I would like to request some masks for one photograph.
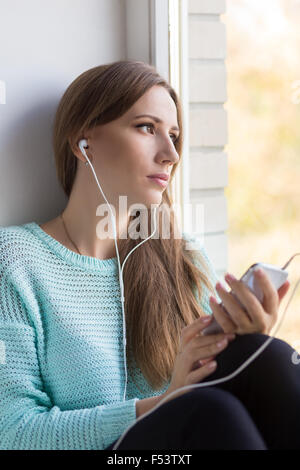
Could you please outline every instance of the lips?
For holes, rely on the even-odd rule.
[[[168,181],[164,179],[156,177],[150,176],[152,177],[148,177],[149,179],[153,181],[153,183],[157,184],[161,187],[164,188],[168,185]]]
[[[159,174],[150,175],[147,177],[151,178],[155,178],[160,179],[166,181],[170,180],[169,179],[169,175],[165,173],[161,173]]]

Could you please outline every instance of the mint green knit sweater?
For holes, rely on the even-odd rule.
[[[0,227],[0,449],[83,450],[104,449],[119,437],[136,419],[136,401],[163,393],[167,389],[168,383],[159,391],[153,391],[137,366],[132,379],[128,368],[127,401],[123,401],[124,382],[125,376],[123,360],[123,332],[117,257],[103,260],[78,254],[68,249],[41,229],[36,222],[16,226]],[[209,267],[209,274],[214,286],[218,278],[203,246],[198,245]],[[209,292],[205,289],[202,305],[206,313],[211,313],[209,302]],[[183,235],[186,240],[195,241],[191,236]]]

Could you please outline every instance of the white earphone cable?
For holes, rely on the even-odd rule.
[[[121,297],[121,302],[123,321],[123,350],[124,364],[125,384],[123,397],[123,401],[127,400],[126,399],[127,383],[128,378],[127,375],[126,352],[126,343],[127,345],[126,336],[126,331],[125,312],[124,305],[125,299],[124,294],[123,271],[124,266],[129,256],[133,251],[150,238],[155,234],[156,228],[156,211],[157,207],[155,207],[154,225],[155,227],[152,233],[149,237],[145,239],[132,249],[127,255],[123,262],[121,268],[120,261],[119,252],[116,239],[117,239],[116,223],[114,215],[101,187],[94,169],[85,151],[84,145],[87,143],[83,141],[79,141],[79,147],[86,158],[91,168],[95,178],[98,186],[107,204],[110,211],[113,223],[114,235],[114,239],[117,256],[119,273],[119,277]]]

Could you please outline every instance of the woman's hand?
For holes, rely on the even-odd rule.
[[[210,299],[210,304],[215,318],[218,323],[226,333],[235,333],[239,334],[258,333],[269,334],[269,333],[277,321],[280,302],[287,292],[291,283],[287,280],[278,290],[276,290],[265,272],[261,269],[261,273],[258,271],[253,271],[264,295],[262,304],[244,283],[240,280],[235,279],[232,275],[226,275],[225,279],[233,291],[229,292],[218,283],[216,284],[216,288],[219,295],[225,308],[229,314],[229,316],[222,306],[212,297]]]
[[[214,372],[216,368],[215,356],[224,350],[227,346],[229,341],[235,338],[235,334],[228,334],[222,333],[205,336],[201,334],[202,330],[207,327],[212,319],[212,315],[209,315],[198,319],[191,324],[182,329],[179,352],[175,360],[172,377],[169,388],[160,398],[164,398],[179,388],[197,383]],[[189,391],[187,390],[174,394],[174,398]]]

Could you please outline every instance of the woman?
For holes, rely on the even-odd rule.
[[[257,349],[276,321],[279,305],[289,286],[287,282],[277,293],[264,274],[260,281],[265,297],[262,305],[240,281],[227,281],[244,305],[242,310],[230,292],[213,288],[217,277],[203,247],[191,251],[185,241],[196,241],[187,235],[176,237],[176,217],[169,217],[170,237],[162,237],[163,217],[173,205],[167,186],[150,177],[161,172],[173,178],[180,159],[183,138],[181,108],[176,93],[151,66],[137,61],[120,61],[87,70],[71,83],[60,101],[54,121],[53,142],[58,179],[68,199],[65,209],[56,218],[41,225],[33,222],[19,226],[1,227],[0,252],[1,280],[0,304],[1,338],[5,345],[6,357],[0,368],[0,449],[111,449],[128,427],[172,392],[186,385],[200,382],[209,377],[222,376]],[[222,386],[187,391],[168,401],[131,429],[120,445],[119,449],[285,448],[296,443],[300,420],[296,420],[285,438],[282,433],[287,420],[299,415],[295,397],[300,390],[299,372],[290,362],[291,347],[275,339],[264,353],[241,375]],[[103,229],[111,222],[103,210],[104,202],[84,154],[77,144],[83,139],[87,142],[86,153],[95,170],[107,199],[115,211],[118,246],[122,263],[129,252],[142,241],[136,229],[138,224],[149,229],[152,216],[151,205],[162,208],[157,221],[157,237],[151,238],[131,253],[123,269],[127,342],[126,358],[130,366],[125,401],[123,397],[125,377],[119,282],[114,237]],[[213,312],[225,333],[207,336],[200,334]],[[230,314],[230,320],[222,307],[209,298],[209,292],[219,296]],[[147,209],[146,225],[143,208],[133,215],[131,208],[140,203]],[[263,408],[256,401],[264,398],[273,409]],[[277,374],[281,374],[282,386],[274,390]],[[127,208],[120,207],[120,197],[126,196]],[[269,420],[276,413],[276,422],[270,426]],[[283,402],[276,406],[276,397]]]

